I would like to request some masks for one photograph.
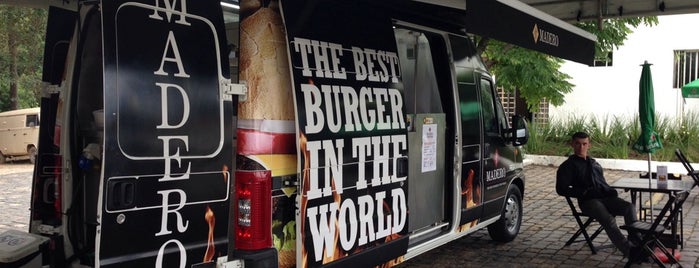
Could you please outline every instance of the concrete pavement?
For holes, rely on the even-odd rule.
[[[589,249],[583,242],[564,247],[565,242],[578,228],[572,217],[564,198],[557,195],[555,191],[555,173],[557,168],[553,166],[527,165],[522,227],[518,236],[514,241],[507,243],[498,243],[491,240],[486,230],[482,230],[410,260],[398,267],[568,267],[623,267],[626,261],[619,252],[612,248],[600,250],[596,255],[591,254]],[[694,189],[684,206],[684,228],[685,246],[681,253],[681,264],[685,267],[699,267],[699,206],[697,206],[698,192]],[[610,183],[622,177],[638,177],[639,171],[605,170],[605,176]],[[594,241],[597,245],[611,243],[604,232]],[[629,193],[620,193],[620,197],[630,200]],[[653,267],[651,264],[633,265],[633,267]],[[623,224],[623,218],[617,217],[617,224]]]
[[[593,256],[584,243],[577,243],[565,248],[564,243],[577,228],[573,218],[569,216],[569,209],[564,199],[555,193],[555,175],[556,167],[531,164],[526,166],[526,183],[523,212],[523,225],[517,238],[509,243],[498,243],[491,240],[485,229],[436,249],[403,263],[398,267],[587,267],[623,267],[625,262],[620,253],[613,249],[603,249]],[[29,199],[31,192],[31,169],[8,174],[0,175],[0,229],[14,229],[26,231],[29,215]],[[699,267],[699,206],[696,205],[699,193],[695,189],[684,206],[684,228],[685,246],[682,251],[681,262],[685,267]],[[605,170],[605,174],[609,183],[621,177],[638,177],[638,171]],[[608,244],[608,237],[603,232],[594,242]],[[621,198],[629,199],[628,193],[620,193]],[[651,267],[650,263],[633,267]],[[622,224],[623,220],[619,217],[618,222]]]
[[[0,173],[0,230],[13,229],[23,231],[28,231],[28,227],[31,189],[32,171],[32,166],[26,164],[22,165],[9,163],[1,164],[4,172]]]

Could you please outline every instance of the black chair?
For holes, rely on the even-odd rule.
[[[678,158],[688,172],[688,176],[689,176],[693,179],[694,183],[693,187],[691,188],[697,187],[699,184],[699,172],[695,171],[694,169],[689,161],[679,148],[675,149],[675,153]]]
[[[625,267],[630,267],[632,264],[637,263],[649,257],[653,259],[655,263],[662,267],[668,267],[653,253],[656,247],[666,256],[670,265],[676,264],[682,267],[678,260],[674,257],[674,248],[672,253],[661,241],[661,237],[666,230],[670,230],[674,219],[677,217],[683,204],[689,195],[689,191],[683,191],[674,195],[670,194],[667,202],[656,218],[652,223],[641,221],[637,221],[629,225],[624,225],[619,228],[632,232],[640,233],[642,237],[640,246],[641,250],[637,252],[634,251],[629,254]]]
[[[574,243],[579,242],[586,242],[592,253],[592,254],[596,254],[598,249],[608,248],[614,246],[610,244],[606,245],[596,246],[593,244],[593,240],[601,233],[603,229],[600,224],[590,236],[587,231],[591,224],[597,222],[595,219],[578,210],[572,201],[571,197],[564,196],[577,223],[578,229],[565,244],[565,246],[569,246]],[[583,235],[583,239],[578,239],[581,234]]]

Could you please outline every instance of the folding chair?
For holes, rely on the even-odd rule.
[[[667,249],[660,239],[661,235],[667,230],[671,229],[671,225],[679,212],[683,204],[689,195],[689,191],[683,191],[674,195],[670,194],[667,202],[657,217],[652,223],[640,221],[637,221],[629,225],[624,225],[619,228],[632,232],[636,232],[642,235],[641,248],[641,252],[632,252],[629,256],[625,267],[629,267],[633,264],[638,262],[649,256],[653,259],[655,263],[662,267],[667,267],[659,257],[655,255],[655,248],[659,249],[667,258],[670,265],[676,264],[682,267],[671,251]]]
[[[565,244],[565,246],[569,246],[574,243],[579,242],[586,242],[590,249],[592,254],[596,254],[598,249],[608,248],[612,246],[611,244],[599,246],[594,246],[593,241],[602,231],[603,229],[601,225],[590,235],[588,234],[587,229],[592,223],[597,221],[595,219],[580,211],[576,207],[570,197],[564,196],[578,225],[578,229]],[[584,239],[578,239],[582,233]],[[581,220],[585,217],[585,221]]]
[[[697,187],[699,184],[699,172],[695,170],[694,169],[689,161],[679,148],[675,149],[675,153],[678,158],[688,172],[688,176],[689,176],[693,179],[694,183],[693,187],[691,188]]]

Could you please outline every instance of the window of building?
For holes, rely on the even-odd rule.
[[[549,120],[549,102],[546,98],[542,99],[539,104],[538,111],[530,114],[527,109],[525,100],[517,95],[517,91],[513,92],[509,92],[502,87],[498,87],[497,90],[498,96],[502,104],[504,111],[505,115],[509,118],[516,114],[527,116],[527,118],[535,123],[542,124],[548,124]]]
[[[607,57],[600,58],[596,58],[592,65],[595,67],[608,67],[613,65],[613,54],[612,52],[608,52],[606,56]]]
[[[681,88],[682,86],[699,78],[699,50],[675,50],[674,53],[673,81],[673,88]]]

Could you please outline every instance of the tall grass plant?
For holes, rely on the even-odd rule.
[[[578,131],[584,131],[590,134],[592,146],[589,153],[596,158],[631,159],[647,160],[647,154],[634,151],[632,145],[640,135],[640,125],[637,114],[632,120],[614,116],[608,116],[601,118],[589,115],[573,115],[566,118],[551,118],[548,124],[531,124],[531,132],[529,141],[524,147],[525,152],[530,154],[564,156],[572,154],[572,150],[569,144],[571,135]],[[678,161],[674,154],[675,148],[680,148],[688,157],[690,161],[699,161],[699,112],[687,113],[680,121],[676,118],[660,117],[656,120],[656,130],[664,147],[652,154],[652,159],[659,161]]]

